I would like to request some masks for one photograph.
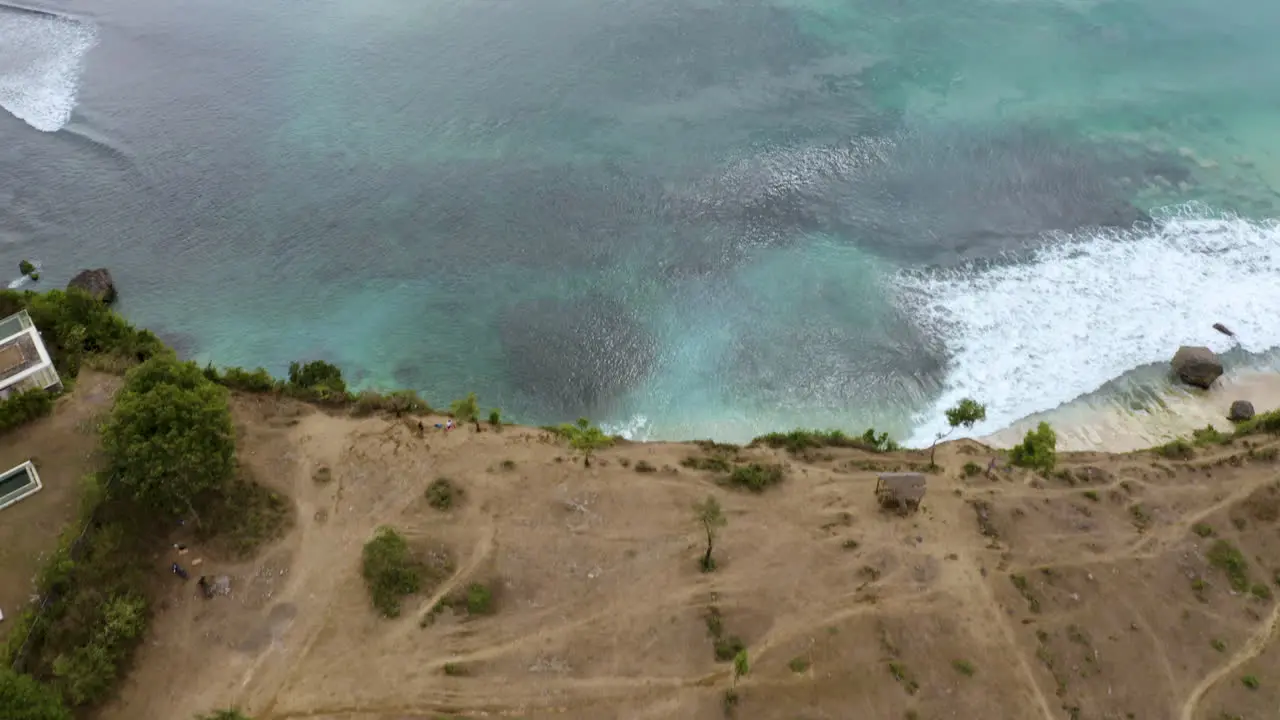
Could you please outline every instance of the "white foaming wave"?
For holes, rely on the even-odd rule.
[[[649,421],[647,417],[641,414],[637,414],[624,421],[613,423],[601,423],[600,427],[603,432],[612,436],[619,436],[631,441],[643,441],[648,439],[649,433]]]
[[[1154,229],[1065,240],[1036,253],[1031,262],[978,270],[956,270],[928,276],[900,275],[899,284],[918,298],[917,313],[922,321],[938,329],[953,355],[943,393],[931,411],[922,417],[908,444],[922,447],[947,428],[942,410],[969,396],[987,405],[987,420],[965,434],[980,437],[1031,414],[1051,409],[1093,390],[1136,366],[1169,360],[1179,345],[1204,345],[1221,352],[1233,342],[1210,327],[1220,321],[1236,332],[1243,349],[1257,353],[1280,345],[1280,323],[1275,322],[1276,307],[1280,307],[1280,222],[1252,222],[1190,204],[1166,213]]]
[[[36,129],[53,133],[67,124],[74,108],[85,56],[97,41],[97,31],[94,25],[72,19],[35,13],[0,10],[0,106]]]

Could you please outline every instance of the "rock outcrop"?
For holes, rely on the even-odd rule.
[[[1189,385],[1206,389],[1224,372],[1222,362],[1215,353],[1206,347],[1194,346],[1182,346],[1177,351],[1172,361],[1172,370],[1179,380]]]
[[[1243,400],[1236,400],[1231,405],[1228,414],[1228,419],[1234,422],[1241,422],[1249,420],[1253,418],[1255,414],[1254,408],[1251,402]]]
[[[77,288],[85,291],[105,304],[111,304],[117,297],[117,291],[110,273],[106,268],[81,270],[68,284],[68,289]]]

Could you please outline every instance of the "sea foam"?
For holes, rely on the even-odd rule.
[[[90,23],[46,14],[0,8],[0,106],[36,129],[53,133],[67,124],[74,108],[85,57],[97,40],[97,28]]]
[[[917,299],[917,315],[941,334],[952,354],[944,391],[932,410],[922,416],[907,444],[922,447],[946,428],[943,410],[967,396],[987,405],[987,420],[966,434],[978,437],[1034,413],[1049,410],[1091,391],[1134,367],[1168,360],[1179,345],[1205,345],[1222,352],[1234,342],[1210,327],[1219,321],[1235,331],[1244,350],[1259,353],[1280,345],[1280,327],[1274,319],[1280,299],[1280,222],[1251,222],[1194,204],[1162,212],[1151,230],[1068,238],[1040,251],[1029,262],[924,275],[903,274],[898,282]]]

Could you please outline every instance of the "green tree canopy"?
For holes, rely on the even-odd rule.
[[[5,666],[0,666],[0,718],[7,720],[71,720],[72,716],[68,709],[64,706],[58,694],[53,688],[39,683],[30,676],[16,673]]]
[[[1050,425],[1045,422],[1040,422],[1035,430],[1028,431],[1022,443],[1010,449],[1010,460],[1014,465],[1036,469],[1046,473],[1051,472],[1056,465],[1056,434]]]
[[[586,417],[579,419],[576,424],[563,424],[555,431],[560,435],[568,440],[570,447],[579,452],[583,457],[585,467],[589,467],[595,451],[609,446],[613,443],[613,439],[607,435],[597,426],[592,425]]]
[[[108,457],[112,474],[131,497],[158,510],[175,516],[194,508],[195,499],[203,493],[221,488],[234,472],[234,433],[226,391],[208,380],[194,363],[182,362],[166,355],[146,361],[130,372],[102,432],[102,445]]]

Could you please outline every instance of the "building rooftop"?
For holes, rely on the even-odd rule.
[[[48,352],[39,333],[25,309],[0,321],[0,392],[21,383],[21,388],[30,389],[33,385],[45,389],[61,383]]]

